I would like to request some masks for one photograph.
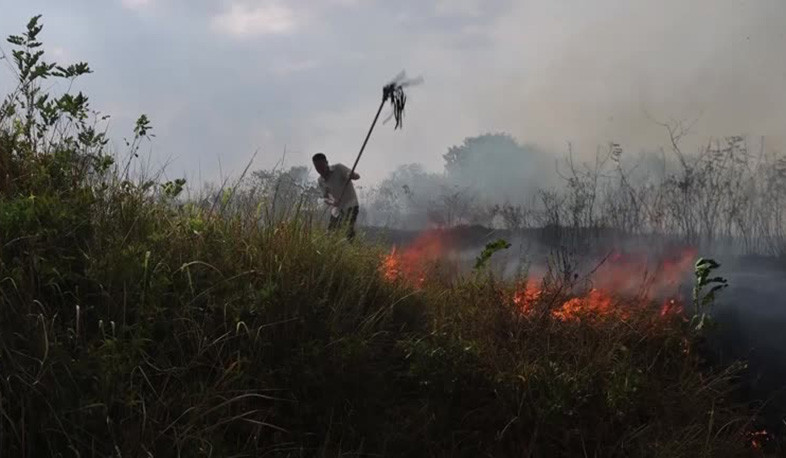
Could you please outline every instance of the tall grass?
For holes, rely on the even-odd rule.
[[[545,314],[523,317],[510,299],[511,287],[485,275],[431,282],[416,292],[403,283],[385,281],[379,273],[381,250],[361,241],[352,245],[323,232],[317,223],[297,212],[260,225],[260,213],[232,211],[231,193],[218,205],[175,204],[184,183],[129,179],[127,163],[114,163],[101,141],[85,137],[92,127],[83,121],[84,107],[49,107],[44,100],[33,112],[6,109],[0,121],[0,159],[4,172],[0,209],[0,456],[351,456],[740,456],[746,453],[744,435],[750,415],[727,400],[733,371],[703,367],[693,347],[693,335],[680,320],[653,321],[648,313],[623,319],[562,323]],[[46,109],[60,109],[63,130],[55,137],[48,136]],[[35,45],[40,27],[34,19],[16,47]],[[130,151],[148,135],[149,121],[140,117]],[[542,308],[562,300],[559,284],[543,293]],[[37,86],[33,73],[21,71],[20,95]]]
[[[729,374],[703,374],[682,340],[687,336],[678,323],[655,327],[647,319],[580,324],[520,318],[505,296],[507,286],[472,278],[449,285],[435,284],[416,294],[404,285],[385,283],[378,274],[379,252],[360,244],[353,246],[304,228],[297,218],[277,226],[260,227],[240,218],[208,219],[202,211],[172,209],[143,196],[125,196],[94,202],[80,215],[71,202],[34,203],[23,226],[2,225],[4,243],[0,287],[3,330],[2,449],[10,456],[40,456],[71,449],[86,455],[170,455],[255,456],[275,452],[288,456],[371,454],[437,456],[517,455],[553,456],[714,456],[743,446],[741,416],[725,400]],[[2,202],[5,212],[25,199]]]

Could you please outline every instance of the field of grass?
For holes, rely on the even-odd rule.
[[[276,222],[264,221],[265,212],[225,212],[231,196],[209,208],[176,201],[182,183],[129,180],[124,167],[103,152],[104,140],[87,121],[86,102],[61,97],[55,107],[28,91],[37,87],[36,21],[18,41],[24,80],[0,114],[0,456],[216,456],[512,456],[675,457],[756,455],[749,442],[751,413],[729,400],[734,371],[702,364],[699,335],[677,315],[662,318],[650,308],[632,307],[632,313],[562,321],[549,312],[568,297],[558,278],[546,284],[524,314],[514,299],[515,287],[483,271],[460,278],[433,275],[419,288],[381,274],[384,250],[361,240],[350,245],[324,232],[321,224],[296,214]],[[143,141],[151,127],[141,118],[131,148]],[[80,68],[66,67],[63,77],[74,78]],[[31,118],[21,105],[36,107]]]
[[[505,295],[510,289],[488,277],[470,278],[448,285],[435,281],[418,292],[401,283],[385,281],[379,273],[380,251],[360,243],[350,247],[295,219],[274,227],[257,227],[251,218],[211,218],[200,210],[175,209],[131,191],[107,190],[102,196],[84,188],[2,198],[0,232],[3,242],[0,291],[1,352],[3,369],[0,438],[4,456],[41,456],[73,449],[83,456],[108,456],[116,449],[126,456],[212,455],[337,456],[342,454],[416,456],[716,456],[742,449],[746,417],[725,401],[729,377],[702,373],[686,339],[691,337],[679,320],[652,323],[651,316],[565,323],[545,315],[521,316]]]

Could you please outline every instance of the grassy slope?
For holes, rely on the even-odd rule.
[[[85,98],[71,96],[48,100],[36,91],[57,67],[41,63],[38,19],[32,19],[24,37],[14,38],[20,86],[8,104],[0,105],[0,456],[329,456],[352,455],[421,456],[743,456],[746,412],[732,407],[726,397],[729,377],[700,370],[688,333],[678,321],[653,321],[650,314],[636,314],[629,320],[563,323],[549,318],[548,307],[563,300],[557,288],[547,290],[534,315],[522,318],[509,302],[509,288],[484,275],[448,283],[436,277],[420,292],[384,281],[379,274],[380,252],[368,244],[346,246],[299,218],[260,227],[255,214],[218,214],[171,203],[172,186],[123,182],[124,173],[103,154],[104,139],[85,121],[92,116]],[[133,153],[150,128],[146,117],[139,117],[130,149]],[[68,81],[88,70],[79,65],[55,70]]]
[[[0,456],[46,456],[55,451],[77,450],[84,456],[106,456],[119,449],[123,456],[169,455],[324,456],[359,453],[410,456],[719,456],[741,452],[740,419],[724,400],[726,378],[702,375],[683,343],[684,332],[677,323],[653,325],[648,316],[593,325],[520,318],[501,297],[506,287],[486,278],[467,279],[451,286],[434,281],[421,293],[383,281],[378,273],[379,251],[367,245],[347,246],[297,220],[264,229],[253,225],[251,216],[217,218],[188,207],[178,210],[143,195],[141,191],[111,187],[98,193],[78,189],[0,199],[0,279]]]

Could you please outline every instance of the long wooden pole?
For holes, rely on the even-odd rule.
[[[373,130],[375,126],[387,99],[388,98],[387,91],[383,94],[383,99],[363,143],[345,183],[339,196],[335,203],[337,207],[338,206],[345,191],[347,186],[351,180],[361,156],[362,155]]]

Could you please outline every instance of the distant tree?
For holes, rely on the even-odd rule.
[[[443,157],[446,176],[452,183],[462,186],[471,186],[478,194],[480,200],[497,204],[506,201],[520,202],[525,200],[526,196],[533,195],[536,190],[553,182],[554,166],[552,158],[546,153],[532,146],[521,146],[511,135],[504,133],[495,133],[466,138],[460,146],[451,146]]]
[[[449,227],[464,223],[470,222],[470,218],[474,207],[475,197],[474,193],[465,187],[454,186],[443,186],[442,190],[438,196],[430,200],[427,211],[428,216],[431,223]]]
[[[445,169],[448,174],[452,176],[458,176],[467,172],[477,163],[479,159],[490,159],[498,157],[505,154],[510,151],[520,150],[521,148],[511,135],[503,133],[487,134],[466,138],[461,146],[453,146],[449,148],[447,153],[442,156],[445,161]]]
[[[409,226],[419,227],[429,222],[428,210],[434,205],[433,201],[443,194],[445,179],[444,175],[427,172],[422,165],[413,163],[400,166],[396,169],[375,188],[372,201],[368,205],[369,212],[372,213],[370,220],[386,226],[404,227]]]
[[[514,205],[509,202],[507,202],[501,206],[495,206],[495,214],[501,215],[504,226],[506,229],[514,231],[523,228],[527,223],[527,217],[528,215],[525,207],[521,205]]]

